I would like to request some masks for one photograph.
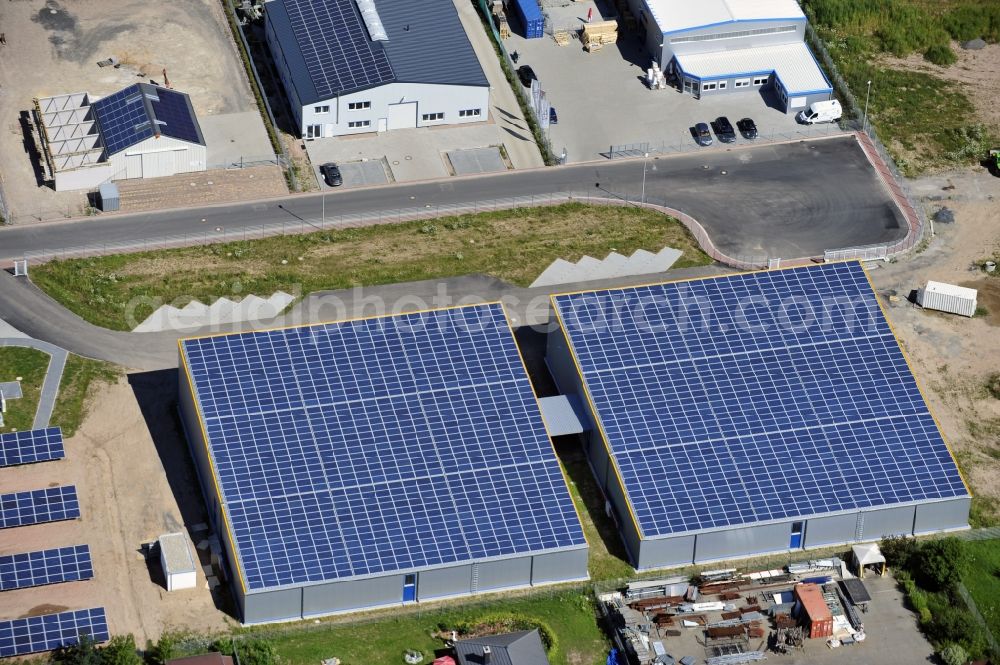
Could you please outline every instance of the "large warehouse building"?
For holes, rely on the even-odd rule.
[[[796,0],[707,0],[700,2],[685,0],[630,0],[644,30],[647,47],[663,71],[676,77],[684,92],[697,96],[753,91],[772,86],[785,112],[795,112],[814,102],[833,99],[832,87],[804,41],[807,20]]]
[[[180,341],[180,407],[215,530],[222,535],[242,620],[251,623],[285,620],[517,587],[587,579],[588,546],[502,305],[490,304],[363,320],[189,339]]]
[[[591,423],[586,448],[593,470],[612,507],[635,565],[640,569],[672,566],[966,527],[971,497],[859,262],[847,262],[552,297],[562,331],[550,335],[547,361],[562,392],[584,395]]]
[[[296,128],[303,138],[320,138],[389,130],[480,122],[487,119],[489,108],[489,84],[451,0],[269,0],[264,4],[267,42],[288,99]]]

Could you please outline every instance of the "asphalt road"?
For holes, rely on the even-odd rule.
[[[824,250],[892,241],[906,235],[906,225],[853,137],[688,154],[649,160],[645,168],[646,199],[689,213],[705,227],[718,248],[729,256],[797,258],[822,254]],[[100,216],[80,220],[0,228],[0,267],[29,253],[108,243],[141,250],[144,240],[174,235],[214,233],[219,228],[232,232],[250,225],[307,229],[324,215],[323,195],[299,195],[285,199],[138,214]],[[642,160],[589,164],[331,193],[325,196],[325,216],[384,213],[388,219],[400,209],[454,205],[517,196],[538,196],[570,191],[638,198],[642,189],[644,165]]]

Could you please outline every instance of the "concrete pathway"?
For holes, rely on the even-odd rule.
[[[504,146],[514,169],[531,168],[544,166],[543,160],[511,87],[504,74],[490,37],[483,26],[474,4],[465,0],[453,0],[463,25],[491,86],[491,104],[490,111],[494,122],[500,127]]]
[[[31,348],[41,351],[50,355],[50,360],[42,387],[32,429],[42,429],[48,427],[58,394],[65,365],[68,354],[66,350],[45,341],[21,337],[23,338],[0,338],[0,347],[14,347]]]

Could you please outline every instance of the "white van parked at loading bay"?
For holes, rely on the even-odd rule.
[[[827,122],[836,122],[842,117],[842,108],[839,100],[831,100],[829,101],[815,102],[806,109],[798,113],[796,117],[798,122],[806,124],[813,124]]]

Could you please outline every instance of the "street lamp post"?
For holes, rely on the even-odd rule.
[[[645,202],[645,195],[646,173],[646,169],[649,152],[644,152],[643,173],[641,199],[642,204],[646,203]]]
[[[867,116],[870,97],[871,85],[872,81],[868,79],[867,84],[866,102],[865,106],[863,125],[863,129],[867,134],[868,121]]]

